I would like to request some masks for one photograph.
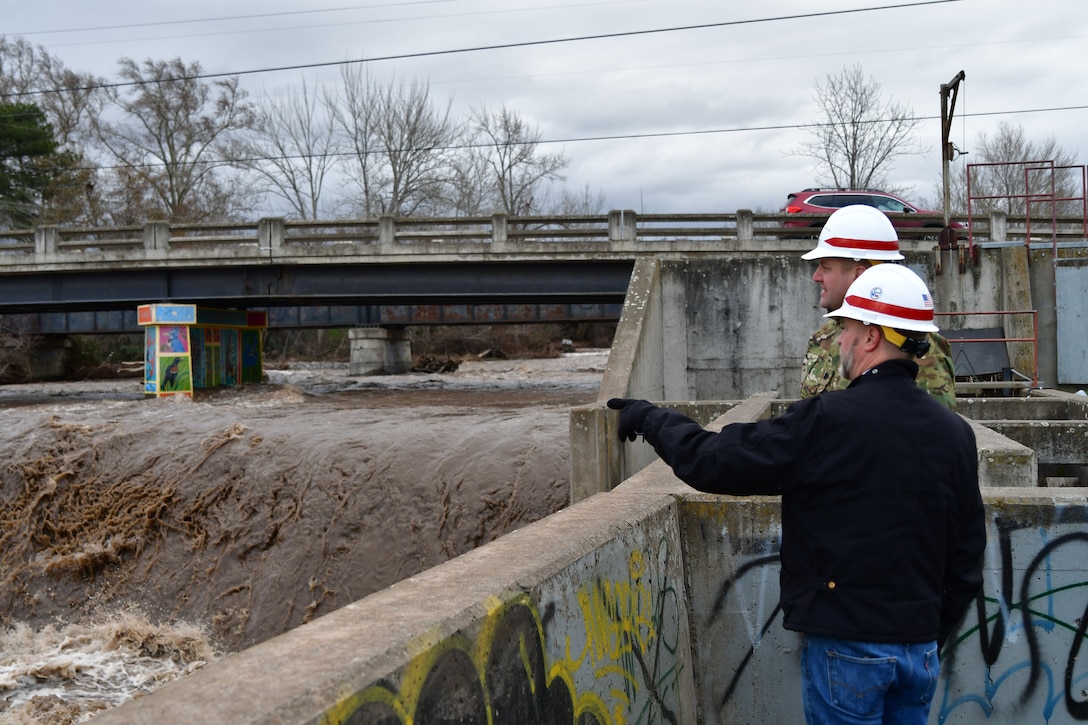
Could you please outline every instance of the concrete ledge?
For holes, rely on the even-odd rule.
[[[572,408],[570,414],[571,478],[571,502],[581,501],[595,494],[610,490],[634,473],[657,459],[652,447],[642,441],[620,444],[616,428],[618,417],[615,411],[606,408],[606,398],[595,403]],[[667,401],[656,404],[678,410],[705,425],[726,414],[736,406],[743,406],[737,415],[742,419],[749,419],[756,414],[767,415],[766,397],[758,397],[757,402],[727,401],[685,402]]]
[[[158,725],[167,722],[293,723],[360,722],[473,722],[592,721],[635,721],[652,713],[651,721],[694,722],[694,690],[676,500],[670,496],[601,496],[595,497],[269,641],[208,666],[145,697],[98,716],[95,722]]]
[[[979,484],[981,488],[1024,487],[1038,487],[1038,460],[1034,450],[977,421],[967,419],[975,434],[978,454]]]
[[[604,406],[608,398],[599,398],[597,403],[572,408],[570,415],[571,475],[571,502],[577,502],[602,491],[610,490],[641,469],[657,460],[653,448],[641,440],[631,443],[619,444],[616,428],[617,414]],[[776,392],[757,393],[744,401],[664,401],[656,404],[677,410],[713,430],[730,423],[760,420],[772,416],[778,403]]]
[[[969,418],[984,422],[992,420],[1061,420],[1065,419],[1082,420],[1088,419],[1088,398],[1069,394],[1059,397],[1051,394],[1059,391],[1047,391],[1035,390],[1030,397],[983,397],[957,398],[956,411]]]
[[[1083,465],[1088,457],[1088,420],[1001,420],[985,422],[988,428],[1035,451],[1040,462],[1077,466]]]

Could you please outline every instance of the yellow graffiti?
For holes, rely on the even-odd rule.
[[[658,635],[654,619],[655,598],[646,575],[646,562],[641,550],[629,552],[627,580],[599,580],[581,587],[575,593],[584,626],[584,643],[579,653],[572,653],[571,635],[566,636],[565,657],[548,664],[548,649],[539,610],[528,592],[512,592],[505,598],[491,596],[484,601],[478,632],[472,642],[460,631],[451,635],[438,625],[405,644],[411,658],[397,676],[398,685],[375,684],[342,698],[323,714],[322,725],[343,723],[366,706],[380,706],[405,725],[413,725],[419,715],[420,700],[428,678],[442,658],[452,653],[470,662],[481,691],[488,724],[494,716],[488,679],[488,664],[505,618],[520,607],[530,618],[527,630],[517,631],[517,657],[533,697],[546,695],[537,691],[540,675],[549,691],[560,680],[570,697],[576,721],[592,721],[606,725],[625,725],[643,684],[654,688],[658,683],[644,682],[640,662],[646,661]],[[593,691],[580,690],[576,682],[579,671],[599,681]],[[545,673],[535,673],[533,661],[538,646],[544,657]]]
[[[394,693],[382,685],[371,686],[340,701],[326,712],[321,721],[321,725],[332,725],[344,722],[354,712],[365,705],[376,703],[388,705],[406,725],[411,725],[415,719],[415,710],[423,686],[434,665],[444,653],[459,649],[471,658],[474,649],[467,639],[458,634],[441,641],[413,658],[405,668],[401,681],[398,693]],[[482,670],[477,661],[474,669],[479,677]],[[484,698],[488,697],[484,689]]]
[[[626,719],[613,719],[609,717],[608,706],[600,696],[591,691],[579,693],[574,681],[573,672],[569,670],[565,663],[559,662],[554,665],[549,672],[548,681],[550,686],[556,679],[562,680],[574,698],[574,706],[575,720],[581,722],[584,715],[590,715],[595,720],[603,724],[612,723],[612,725],[625,725]]]
[[[644,565],[641,551],[631,553],[629,569],[632,578],[627,581],[599,581],[580,590],[577,595],[582,612],[587,636],[587,644],[593,663],[616,662],[631,653],[633,647],[637,647],[640,654],[645,654],[656,637],[656,630],[653,620],[653,594],[642,576]]]

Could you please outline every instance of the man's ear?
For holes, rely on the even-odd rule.
[[[854,265],[853,272],[853,279],[857,280],[856,279],[864,272],[869,268],[869,265],[864,263],[859,262]]]
[[[878,325],[873,324],[865,326],[865,336],[863,340],[863,349],[867,352],[871,352],[877,349],[884,338],[883,334]]]

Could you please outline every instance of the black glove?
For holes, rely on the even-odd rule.
[[[621,411],[619,416],[618,435],[620,441],[635,441],[642,433],[646,416],[657,407],[645,400],[613,398],[607,401],[607,407]]]

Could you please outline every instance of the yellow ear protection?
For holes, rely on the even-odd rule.
[[[883,333],[886,339],[899,349],[910,354],[914,357],[921,357],[925,355],[930,348],[930,344],[927,338],[918,339],[909,337],[890,327],[884,326],[880,326]]]

